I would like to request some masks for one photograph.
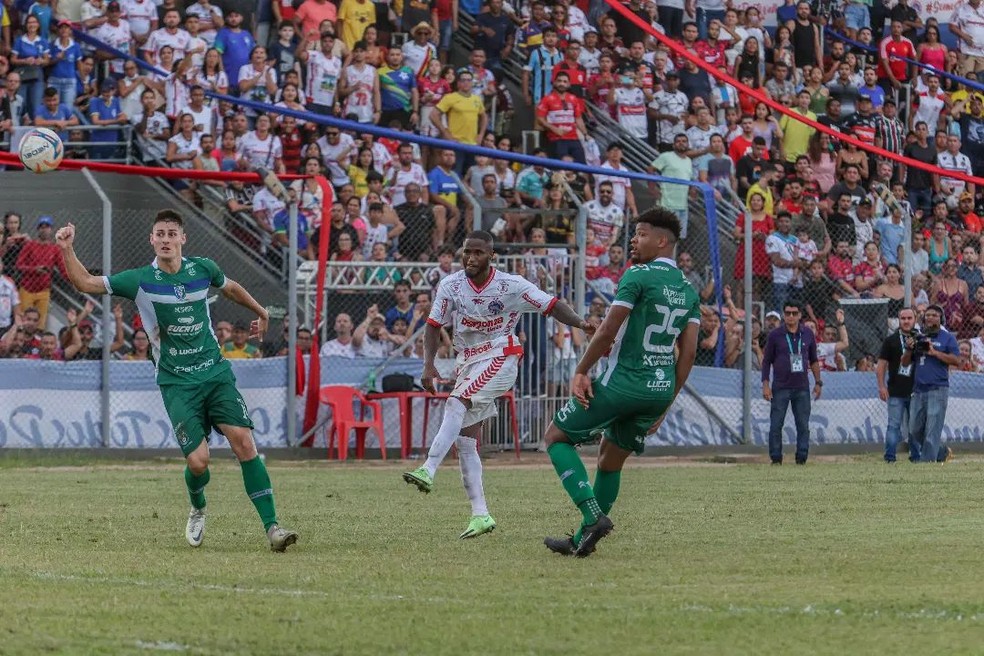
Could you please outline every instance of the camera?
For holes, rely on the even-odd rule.
[[[913,348],[914,354],[919,355],[924,354],[928,352],[931,344],[931,338],[920,330],[917,327],[913,332],[913,336],[915,343],[914,350]]]

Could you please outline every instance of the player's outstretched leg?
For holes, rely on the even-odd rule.
[[[456,440],[461,430],[467,408],[464,402],[456,397],[451,397],[446,401],[442,423],[432,442],[424,465],[402,475],[404,481],[415,486],[422,492],[429,493],[433,488],[433,479],[439,466]]]
[[[294,532],[280,527],[277,520],[273,489],[265,464],[256,451],[251,432],[247,427],[219,426],[223,433],[228,439],[233,450],[240,462],[245,489],[262,521],[272,551],[282,552],[297,541],[298,535]]]
[[[186,466],[185,473],[185,480],[191,504],[191,508],[186,528],[186,538],[190,546],[197,547],[201,545],[204,537],[206,500],[204,492],[206,486],[210,479],[210,472],[206,464],[203,472],[195,475],[190,466]]]
[[[483,468],[477,445],[477,439],[460,434],[456,441],[459,463],[463,485],[471,503],[472,515],[468,527],[460,536],[461,539],[473,538],[494,530],[496,526],[495,520],[489,514],[484,492],[483,477]]]
[[[564,488],[573,502],[582,513],[582,537],[575,550],[573,555],[580,557],[590,555],[598,541],[610,533],[614,527],[610,519],[603,513],[588,478],[587,471],[574,445],[569,442],[567,436],[551,422],[544,439],[548,445],[547,451]]]

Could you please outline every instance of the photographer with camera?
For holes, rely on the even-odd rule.
[[[960,360],[958,343],[954,335],[943,328],[945,314],[942,307],[934,304],[927,307],[924,312],[921,330],[917,328],[905,341],[906,348],[901,360],[902,367],[913,364],[913,394],[910,402],[909,443],[918,445],[920,452],[919,462],[941,462],[950,459],[953,450],[940,444],[948,399],[949,383],[949,366],[959,364]]]
[[[884,458],[887,463],[896,463],[896,450],[901,437],[901,427],[908,422],[913,385],[913,367],[911,361],[912,349],[905,343],[914,337],[914,332],[916,319],[914,310],[910,308],[902,308],[898,313],[899,329],[887,337],[882,344],[876,369],[879,388],[879,398],[887,403],[888,421],[886,432]],[[909,462],[918,462],[920,458],[920,445],[909,439]],[[908,364],[902,363],[904,356]]]

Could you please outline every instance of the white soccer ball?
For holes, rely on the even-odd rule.
[[[61,139],[58,134],[46,127],[31,129],[21,140],[19,146],[19,157],[25,168],[36,173],[45,173],[57,169],[64,155],[64,147]]]

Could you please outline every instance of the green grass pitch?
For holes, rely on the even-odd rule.
[[[300,543],[285,554],[270,553],[236,466],[222,454],[214,460],[206,540],[196,551],[183,541],[187,502],[179,463],[90,463],[83,466],[38,466],[39,462],[0,460],[0,654],[405,654],[417,656],[440,654],[729,654],[980,654],[984,649],[984,463],[968,459],[939,466],[884,465],[872,457],[793,466],[713,465],[660,466],[656,460],[630,461],[613,515],[616,530],[590,559],[576,560],[549,554],[540,541],[574,527],[577,516],[548,465],[487,466],[486,488],[499,528],[489,536],[459,542],[469,512],[454,460],[445,463],[432,494],[424,496],[402,483],[397,465],[269,462],[283,523],[301,532]]]

